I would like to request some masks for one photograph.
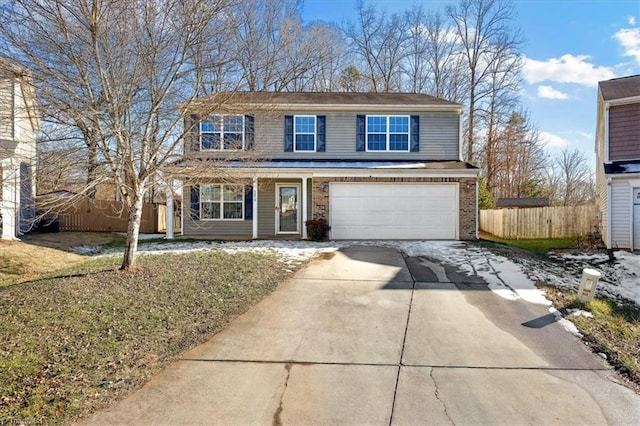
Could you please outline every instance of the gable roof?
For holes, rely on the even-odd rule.
[[[198,109],[199,104],[203,107],[212,105],[227,106],[238,106],[273,109],[299,108],[304,109],[314,108],[329,109],[333,108],[348,109],[362,109],[362,106],[391,109],[400,108],[422,110],[434,109],[461,110],[462,105],[426,94],[408,93],[372,93],[350,92],[256,92],[238,91],[236,92],[220,92],[202,97],[192,101],[190,109]]]
[[[633,75],[599,82],[600,91],[605,101],[627,98],[636,96],[640,96],[640,75]]]

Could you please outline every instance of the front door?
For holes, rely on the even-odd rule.
[[[300,233],[299,197],[300,187],[298,184],[276,184],[276,233],[281,234],[296,234]]]

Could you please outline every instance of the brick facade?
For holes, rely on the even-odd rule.
[[[459,238],[462,240],[471,240],[476,239],[476,220],[477,216],[476,211],[477,207],[476,192],[476,178],[416,178],[410,177],[388,178],[358,177],[333,177],[329,178],[312,178],[312,199],[311,218],[316,219],[322,218],[328,220],[329,208],[329,187],[331,182],[411,182],[415,183],[420,182],[446,183],[455,182],[459,183]]]

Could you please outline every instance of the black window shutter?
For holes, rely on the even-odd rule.
[[[252,185],[246,185],[245,189],[244,210],[245,208],[244,220],[253,220],[253,192],[254,190]]]
[[[254,139],[254,116],[250,115],[245,115],[244,119],[245,121],[245,149],[249,150],[253,149]]]
[[[284,142],[284,152],[293,152],[294,135],[293,132],[293,115],[285,115],[284,120],[284,131],[285,135]]]
[[[185,120],[189,130],[189,140],[192,151],[200,151],[199,130],[199,116],[196,114],[192,114]]]
[[[199,195],[200,191],[198,185],[193,185],[190,190],[191,212],[191,219],[196,221],[200,219],[200,206]]]
[[[316,129],[317,137],[316,152],[326,152],[326,116],[322,115],[316,117]]]
[[[365,119],[366,119],[365,115],[357,115],[356,126],[356,132],[357,136],[356,141],[356,151],[365,151],[365,144],[366,134]]]
[[[419,142],[420,138],[419,123],[419,116],[413,115],[409,118],[411,119],[410,134],[411,141],[410,142],[410,152],[419,152],[420,150]]]

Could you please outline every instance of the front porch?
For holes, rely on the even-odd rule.
[[[311,193],[312,183],[311,177],[262,178],[240,179],[233,182],[213,181],[188,184],[183,187],[184,194],[190,194],[191,203],[183,203],[182,220],[182,235],[216,239],[236,240],[251,239],[307,239],[305,221],[310,218],[312,199]],[[243,187],[245,194],[238,194]],[[215,194],[211,196],[212,189]]]

